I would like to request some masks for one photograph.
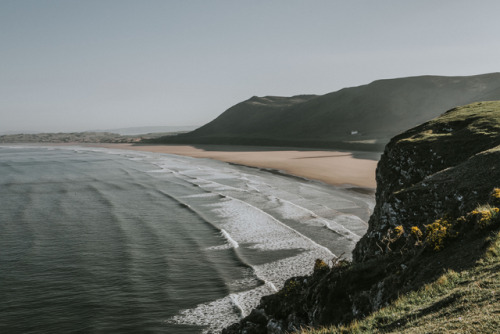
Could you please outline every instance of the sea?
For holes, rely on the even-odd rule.
[[[0,145],[0,333],[216,333],[245,316],[257,305],[261,297],[279,291],[287,278],[311,273],[316,258],[329,262],[340,256],[348,259],[354,246],[367,229],[367,222],[374,206],[374,193],[348,185],[336,187],[319,182],[287,175],[277,171],[246,167],[213,160],[145,152],[73,146]]]

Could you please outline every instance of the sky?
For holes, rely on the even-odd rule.
[[[500,1],[428,0],[413,1],[391,0],[303,0],[198,0],[0,0],[0,132],[63,132],[143,126],[199,126],[211,121],[231,106],[254,96],[291,96],[301,94],[324,94],[348,87],[363,85],[379,79],[424,75],[458,76],[500,72]]]

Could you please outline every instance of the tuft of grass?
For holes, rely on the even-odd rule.
[[[492,263],[496,261],[500,261],[500,237],[496,237],[491,238],[491,237],[486,241],[490,244],[489,246],[486,250],[484,257],[480,260],[480,264],[488,263]]]
[[[449,270],[433,282],[424,286],[419,290],[405,294],[389,305],[375,312],[366,318],[348,324],[317,329],[305,329],[300,333],[305,334],[369,333],[441,333],[445,332],[456,333],[498,333],[500,329],[500,232],[495,232],[489,239],[489,245],[482,259],[471,269],[460,272]]]

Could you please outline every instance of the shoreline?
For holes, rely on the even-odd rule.
[[[233,164],[256,168],[322,182],[335,186],[352,186],[374,190],[376,189],[375,172],[379,157],[381,153],[365,152],[352,152],[336,150],[326,150],[265,147],[218,145],[140,145],[127,143],[93,144],[72,143],[80,146],[99,147],[114,149],[130,150],[179,155],[197,158],[205,158],[217,160]]]

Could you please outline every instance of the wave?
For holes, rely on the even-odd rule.
[[[231,237],[229,233],[228,233],[223,229],[221,229],[222,235],[224,235],[224,236],[233,247],[234,248],[238,248],[239,246],[239,244]]]

